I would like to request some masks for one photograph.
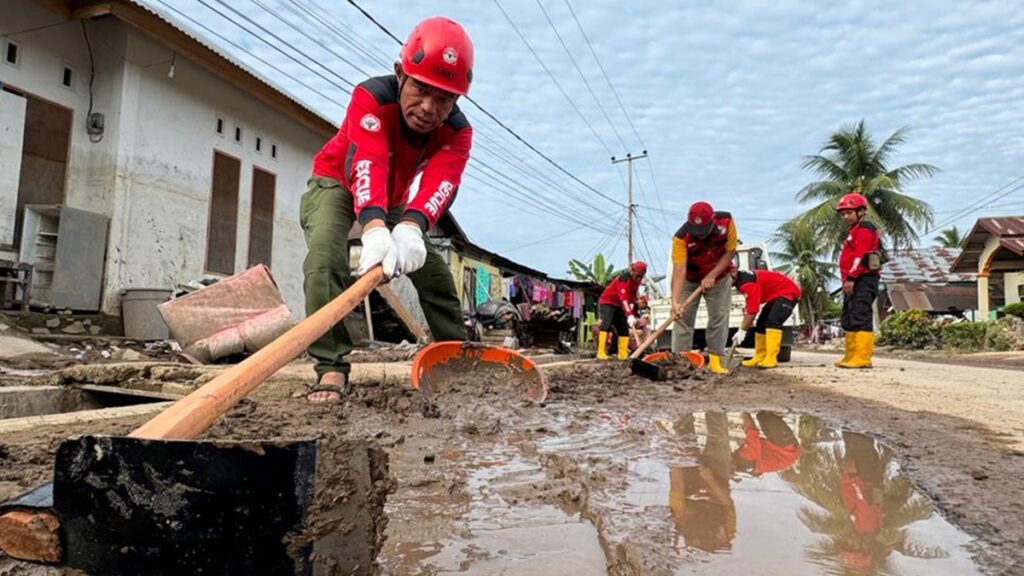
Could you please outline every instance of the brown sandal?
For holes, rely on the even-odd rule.
[[[351,393],[352,388],[347,375],[340,372],[329,372],[322,375],[317,383],[309,387],[306,394],[306,400],[313,404],[341,403],[344,397]],[[334,393],[337,397],[333,399],[313,400],[309,397],[320,392]],[[340,377],[344,382],[340,384],[335,382]]]

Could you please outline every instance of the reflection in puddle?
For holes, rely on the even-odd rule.
[[[826,428],[818,419],[806,416],[782,416],[766,412],[736,415],[709,412],[653,421],[652,452],[631,461],[629,485],[622,497],[626,506],[647,512],[646,530],[658,524],[658,510],[671,535],[666,553],[676,559],[672,573],[806,573],[880,575],[977,573],[964,546],[970,539],[943,520],[900,469],[891,450],[868,436]]]

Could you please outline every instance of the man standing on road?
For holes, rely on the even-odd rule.
[[[746,338],[746,333],[754,323],[754,319],[758,312],[755,329],[755,356],[741,363],[744,367],[776,368],[778,355],[781,348],[784,324],[790,317],[801,296],[801,291],[798,285],[786,275],[768,270],[742,271],[733,270],[732,277],[734,286],[746,296],[745,314],[740,326],[733,338],[733,342],[741,342]]]
[[[392,75],[370,78],[355,88],[340,129],[315,158],[309,188],[301,199],[300,218],[309,250],[303,266],[307,315],[315,312],[347,288],[350,277],[347,238],[356,221],[362,228],[359,276],[380,264],[387,278],[406,274],[415,286],[434,340],[466,340],[461,309],[449,268],[439,254],[423,238],[454,200],[471,150],[472,128],[456,104],[458,97],[467,94],[472,80],[473,44],[462,26],[448,18],[434,17],[418,23],[403,46]],[[306,396],[311,403],[337,402],[349,391],[347,354],[352,350],[351,338],[341,321],[307,349],[316,362],[317,380]]]
[[[736,227],[730,213],[716,212],[708,202],[700,201],[690,207],[687,221],[674,235],[672,247],[672,263],[671,295],[673,306],[673,313],[677,319],[673,331],[672,352],[689,351],[692,347],[698,306],[692,305],[683,310],[683,301],[699,287],[703,288],[702,297],[707,308],[708,319],[706,337],[710,371],[720,374],[728,374],[728,369],[722,365],[721,357],[724,351],[728,334],[729,305],[731,297],[729,276],[738,244]]]
[[[647,264],[641,261],[635,261],[628,270],[617,276],[608,284],[599,299],[600,329],[597,347],[597,359],[608,359],[607,346],[609,333],[613,330],[617,336],[617,359],[624,360],[629,356],[629,330],[638,326],[637,292],[647,270]]]
[[[873,318],[873,304],[879,291],[880,239],[876,226],[865,218],[867,210],[867,199],[859,193],[850,193],[843,196],[837,204],[837,210],[850,228],[847,236],[842,245],[839,262],[844,298],[840,324],[845,332],[845,355],[835,366],[845,368],[871,368],[874,345]]]

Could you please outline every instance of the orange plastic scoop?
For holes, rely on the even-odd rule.
[[[512,350],[500,347],[488,346],[471,342],[445,341],[431,344],[423,348],[415,357],[412,364],[412,387],[429,396],[447,383],[473,377],[475,373],[484,378],[479,385],[488,385],[496,380],[511,382],[514,388],[522,390],[528,398],[541,403],[546,400],[548,392],[546,380],[534,361]]]
[[[690,351],[686,352],[679,352],[680,356],[690,361],[690,362],[695,368],[699,368],[703,366],[705,362],[703,355],[699,352],[695,351]],[[643,361],[652,364],[668,360],[671,356],[671,352],[665,351],[660,351],[643,356]]]

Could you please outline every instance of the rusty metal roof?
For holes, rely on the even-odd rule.
[[[962,243],[963,250],[950,269],[959,272],[973,272],[979,269],[979,260],[985,249],[986,240],[992,236],[999,238],[1001,250],[997,250],[989,262],[985,263],[986,267],[993,271],[1024,270],[1024,216],[980,217]]]
[[[939,285],[911,283],[889,285],[887,292],[894,311],[902,311],[910,309],[918,309],[930,312],[955,312],[977,309],[977,284],[961,284]]]
[[[946,284],[952,282],[974,282],[977,274],[967,273],[954,273],[950,272],[951,267],[961,252],[958,248],[948,248],[932,247],[920,249],[903,251],[892,254],[892,259],[884,265],[880,273],[880,281],[885,284],[910,283]]]

